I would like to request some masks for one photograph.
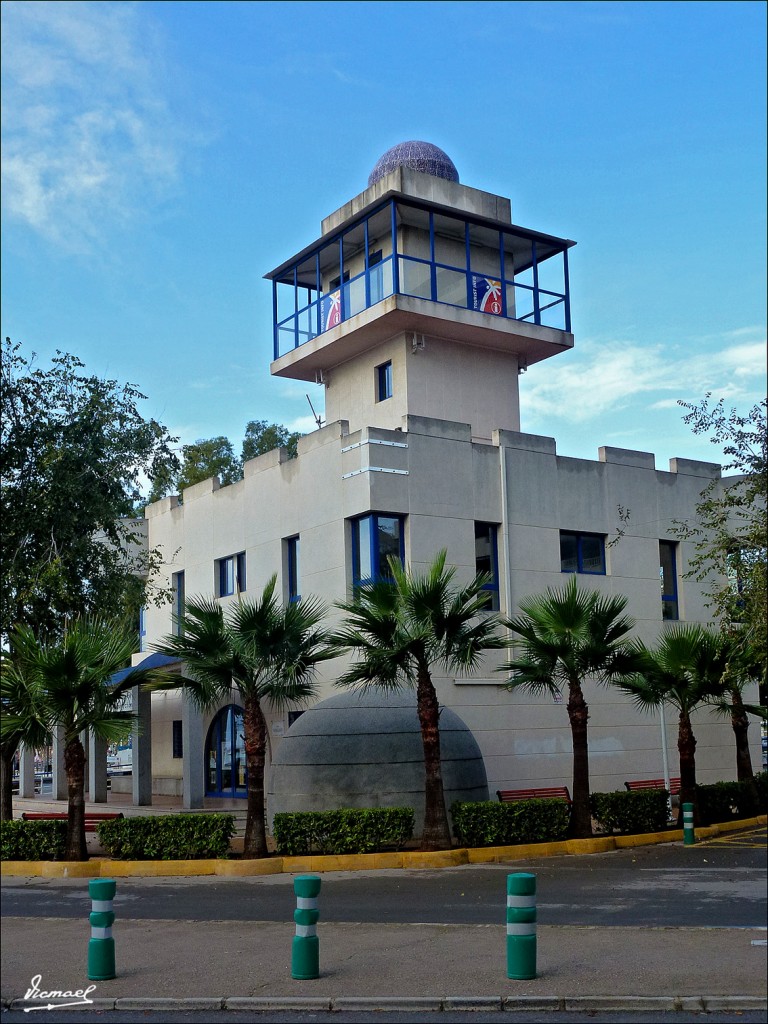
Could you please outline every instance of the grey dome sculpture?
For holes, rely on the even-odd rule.
[[[453,182],[459,183],[459,174],[452,161],[443,150],[433,144],[421,141],[408,141],[397,144],[387,151],[377,162],[368,178],[369,188],[390,172],[401,166]]]
[[[414,692],[408,689],[389,693],[373,690],[366,692],[351,691],[328,698],[303,713],[287,731],[273,760],[268,798],[269,818],[278,812],[321,811],[346,807],[413,806],[416,838],[423,832],[425,774],[422,742]],[[476,801],[488,799],[487,777],[481,752],[472,733],[456,713],[444,706],[440,714],[441,757],[447,809],[456,800]]]

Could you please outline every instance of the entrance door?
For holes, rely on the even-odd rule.
[[[243,709],[235,705],[230,705],[219,712],[213,720],[208,733],[205,752],[206,776],[206,797],[246,798],[247,794],[247,774],[245,758]]]

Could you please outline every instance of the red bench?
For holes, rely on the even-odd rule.
[[[625,781],[625,787],[629,792],[647,789],[666,789],[665,780],[663,779],[656,779]],[[670,796],[675,796],[679,795],[681,781],[679,777],[674,777],[669,779],[669,790]]]
[[[537,787],[537,788],[510,790],[501,790],[497,791],[497,796],[500,802],[513,802],[532,799],[562,799],[570,806],[572,801],[567,787],[555,787],[545,788]]]
[[[85,812],[85,832],[95,832],[99,822],[124,818],[123,812]],[[68,812],[22,812],[22,820],[26,821],[45,820],[68,820]]]

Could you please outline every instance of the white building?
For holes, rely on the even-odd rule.
[[[594,461],[557,456],[555,439],[520,432],[518,374],[572,348],[567,259],[573,242],[514,226],[509,200],[462,185],[452,163],[441,151],[422,143],[405,143],[386,154],[372,172],[368,188],[323,221],[319,239],[269,273],[274,293],[274,374],[324,385],[327,424],[300,440],[297,459],[279,449],[245,464],[244,479],[225,488],[212,478],[146,508],[148,543],[174,559],[166,568],[177,607],[146,608],[144,652],[172,630],[185,596],[215,594],[223,603],[257,591],[277,571],[285,600],[312,593],[330,605],[350,595],[355,581],[375,575],[385,555],[395,553],[416,569],[425,567],[443,546],[465,580],[481,569],[493,571],[488,605],[512,616],[521,597],[563,584],[576,571],[580,582],[608,594],[626,594],[641,639],[652,643],[669,620],[709,621],[700,586],[684,579],[692,550],[675,534],[675,520],[690,520],[703,487],[721,472],[719,466],[678,458],[657,469],[653,454],[603,447]],[[490,789],[571,784],[571,736],[564,705],[504,691],[499,656],[490,657],[476,678],[436,678],[440,700],[470,727],[483,754]],[[200,717],[177,691],[151,697],[151,727],[134,740],[134,800],[147,804],[152,792],[182,794],[185,807],[201,806],[203,797],[244,797],[244,768],[234,771],[238,708]],[[622,788],[626,779],[662,776],[660,718],[640,714],[616,692],[589,686],[591,786],[594,791]],[[697,768],[701,783],[735,777],[735,742],[729,725],[708,715],[697,716]],[[292,716],[268,711],[271,747],[274,754]],[[330,662],[321,675],[321,696],[331,696],[340,664]],[[666,723],[671,771],[677,775],[676,719]],[[628,522],[620,521],[619,506],[632,511]]]

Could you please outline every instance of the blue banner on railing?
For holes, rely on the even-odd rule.
[[[471,275],[472,309],[496,315],[502,315],[501,282],[490,278]]]
[[[340,289],[321,298],[321,333],[341,324],[341,296]]]

